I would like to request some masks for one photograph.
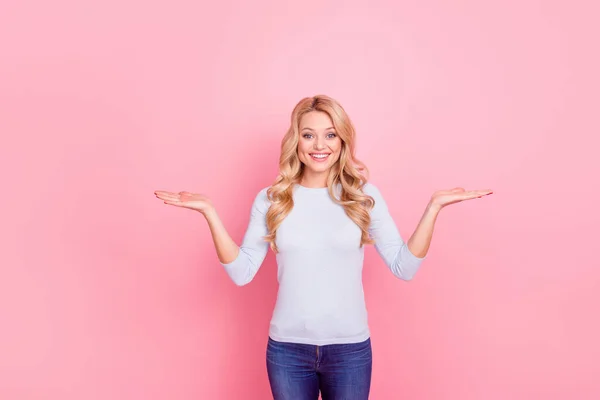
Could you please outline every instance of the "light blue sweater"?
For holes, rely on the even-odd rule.
[[[294,206],[278,229],[276,243],[279,251],[276,255],[279,289],[269,331],[270,338],[278,341],[320,345],[362,342],[370,337],[362,281],[364,249],[360,247],[361,230],[345,213],[343,208],[332,201],[326,188],[311,188],[295,185],[293,194]],[[375,199],[375,205],[371,212],[370,236],[374,239],[377,252],[394,275],[402,280],[411,280],[425,258],[420,258],[411,253],[399,233],[380,191],[372,183],[367,183],[362,190]],[[267,233],[265,216],[270,204],[267,195],[267,187],[257,194],[253,204],[248,225],[238,257],[230,263],[222,264],[231,279],[238,285],[245,285],[252,280],[263,262],[269,248],[268,243],[262,239]]]

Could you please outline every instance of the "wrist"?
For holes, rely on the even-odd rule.
[[[440,212],[443,207],[443,206],[440,205],[432,202],[429,202],[426,208],[426,211],[429,212],[434,213],[436,214]]]
[[[217,215],[216,211],[212,206],[211,208],[203,210],[199,210],[200,213],[208,220],[214,219]]]

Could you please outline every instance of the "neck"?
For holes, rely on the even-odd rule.
[[[300,185],[311,188],[322,188],[327,186],[327,180],[328,174],[327,172],[319,173],[313,173],[305,170],[300,180]]]

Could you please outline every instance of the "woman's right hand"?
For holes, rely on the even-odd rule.
[[[211,201],[205,196],[198,194],[183,191],[178,193],[163,191],[154,191],[155,195],[166,204],[190,209],[198,211],[205,215],[209,212],[214,211],[214,207]]]

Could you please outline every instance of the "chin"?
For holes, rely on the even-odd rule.
[[[305,163],[305,167],[311,171],[321,173],[329,171],[332,167],[334,165],[329,163],[325,164],[319,164],[315,165],[315,163],[310,163],[306,164]]]
[[[331,167],[329,166],[318,166],[316,167],[308,166],[308,169],[314,172],[321,173],[329,171]]]

